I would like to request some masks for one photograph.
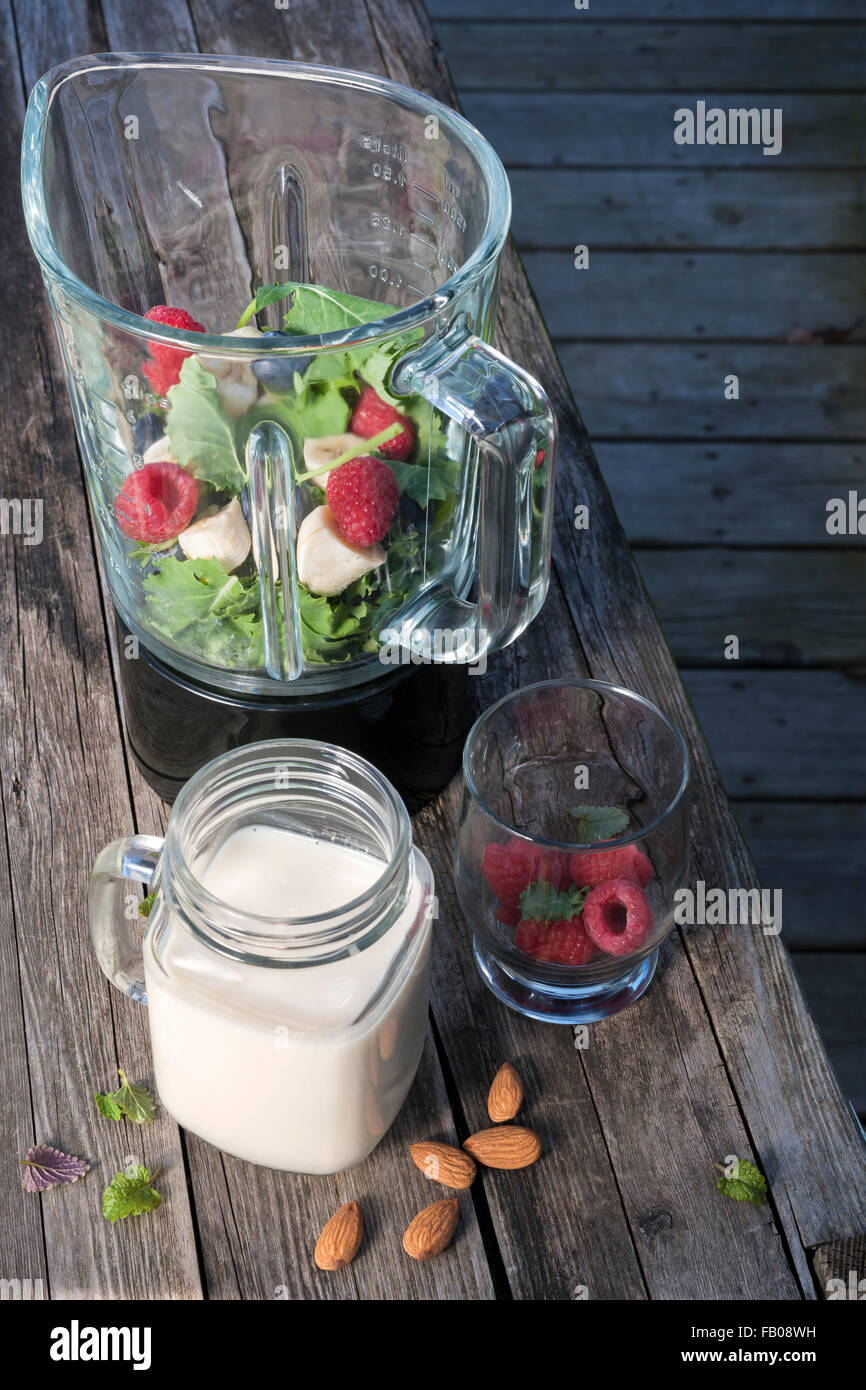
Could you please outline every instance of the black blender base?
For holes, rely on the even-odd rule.
[[[123,709],[129,745],[139,771],[161,799],[172,803],[185,782],[205,763],[227,751],[249,743],[287,737],[314,739],[352,749],[378,767],[398,789],[411,810],[416,810],[438,794],[458,770],[464,742],[475,715],[472,685],[466,666],[421,665],[389,670],[375,683],[326,696],[299,698],[287,697],[279,701],[227,695],[197,685],[162,664],[139,643],[137,657],[124,658],[129,632],[117,617]]]

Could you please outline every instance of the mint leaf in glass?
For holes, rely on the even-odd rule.
[[[38,1193],[56,1186],[75,1182],[89,1171],[90,1164],[81,1159],[64,1153],[48,1145],[35,1145],[29,1149],[25,1158],[18,1161],[26,1168],[22,1177],[22,1187],[30,1193]]]
[[[629,824],[629,814],[617,807],[603,806],[584,806],[570,807],[569,814],[577,819],[576,836],[576,843],[590,843],[612,839],[621,834]]]
[[[767,1184],[764,1176],[756,1166],[749,1161],[734,1158],[725,1168],[716,1165],[724,1175],[717,1182],[718,1189],[724,1195],[734,1200],[747,1202],[757,1205],[763,1204],[766,1196]]]
[[[147,894],[138,906],[138,913],[146,919],[149,915],[155,901],[157,894],[157,890],[153,890]]]
[[[283,284],[276,282],[259,287],[253,299],[244,310],[237,324],[238,329],[244,328],[253,316],[268,306],[285,298],[292,293],[293,287],[291,282]]]
[[[153,1174],[143,1165],[132,1165],[125,1172],[116,1174],[111,1183],[103,1192],[102,1209],[104,1217],[113,1223],[132,1215],[139,1215],[153,1210],[162,1203],[162,1197],[151,1185],[161,1170],[157,1169]]]
[[[572,887],[567,890],[559,890],[546,880],[536,880],[528,885],[520,895],[521,913],[523,919],[540,921],[557,920],[568,920],[582,911],[589,889]]]

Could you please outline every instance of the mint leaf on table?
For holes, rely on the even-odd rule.
[[[578,843],[589,843],[612,839],[621,834],[629,824],[629,814],[618,807],[594,806],[576,806],[569,809],[569,814],[577,819],[576,835]]]
[[[94,1093],[94,1100],[101,1117],[110,1119],[114,1121],[118,1121],[123,1118],[123,1111],[115,1098],[114,1093]]]
[[[74,1156],[68,1155],[48,1145],[34,1145],[28,1151],[25,1159],[18,1161],[26,1168],[22,1177],[22,1187],[30,1193],[38,1193],[56,1186],[75,1182],[89,1171],[90,1164]]]
[[[764,1203],[767,1189],[766,1179],[757,1167],[749,1161],[735,1158],[724,1167],[716,1165],[724,1174],[717,1182],[717,1187],[722,1194],[735,1200],[760,1205]]]
[[[103,1117],[118,1121],[124,1117],[137,1124],[151,1123],[156,1117],[156,1105],[151,1093],[144,1085],[130,1083],[123,1069],[119,1067],[118,1074],[121,1079],[121,1086],[113,1093],[95,1093],[94,1098],[99,1112]]]
[[[216,490],[237,493],[245,486],[246,474],[237,454],[235,428],[220,406],[218,393],[219,383],[217,377],[203,366],[195,356],[189,356],[182,364],[179,382],[168,390],[169,408],[166,421],[166,427],[173,457],[199,480],[211,484]]]
[[[159,1168],[152,1175],[144,1165],[132,1165],[125,1172],[116,1174],[111,1183],[103,1192],[102,1209],[104,1217],[113,1223],[132,1215],[139,1215],[155,1209],[162,1203],[162,1197],[151,1185],[158,1175]]]
[[[581,912],[589,892],[589,888],[560,890],[545,880],[536,880],[528,885],[520,895],[521,913],[523,919],[540,921],[555,920],[567,920]]]

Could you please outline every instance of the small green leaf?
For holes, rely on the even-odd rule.
[[[140,1124],[153,1122],[156,1117],[156,1105],[148,1089],[143,1085],[130,1083],[123,1069],[117,1069],[122,1083],[113,1098],[126,1117],[134,1123]]]
[[[95,1093],[94,1098],[99,1112],[103,1117],[118,1121],[124,1116],[132,1122],[138,1124],[149,1123],[156,1119],[155,1101],[146,1087],[140,1084],[131,1084],[122,1068],[118,1070],[122,1085],[113,1093]]]
[[[141,1165],[133,1165],[123,1173],[116,1174],[111,1183],[103,1192],[102,1209],[104,1217],[113,1223],[132,1215],[139,1215],[157,1208],[162,1202],[162,1197],[151,1185],[160,1170],[156,1170],[152,1176],[147,1168]]]
[[[735,1158],[722,1170],[723,1175],[717,1182],[718,1189],[724,1195],[738,1201],[744,1201],[757,1205],[764,1204],[767,1187],[766,1179],[757,1167],[749,1161]]]
[[[246,474],[238,457],[234,424],[221,409],[218,378],[203,366],[195,355],[184,359],[178,383],[170,388],[166,428],[173,457],[199,480],[210,484],[217,490],[238,494],[246,482]]]
[[[523,919],[540,921],[555,920],[568,920],[582,911],[589,889],[579,889],[572,887],[568,891],[559,890],[546,880],[536,880],[528,885],[520,895],[521,909]]]
[[[569,814],[576,818],[578,824],[576,830],[578,843],[587,843],[610,840],[621,834],[627,827],[629,823],[628,813],[616,807],[604,806],[576,806],[569,809]]]
[[[270,284],[259,287],[254,298],[246,308],[240,318],[237,327],[239,329],[245,327],[252,317],[266,307],[283,299],[293,291],[294,287],[292,283],[282,284],[274,282]]]
[[[156,889],[147,894],[138,907],[138,913],[146,919],[149,915],[157,895]]]
[[[99,1113],[104,1117],[118,1122],[123,1116],[123,1111],[117,1102],[113,1093],[94,1093],[94,1099]]]

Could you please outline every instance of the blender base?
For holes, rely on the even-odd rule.
[[[139,772],[162,800],[171,803],[187,780],[204,764],[227,750],[249,743],[284,737],[312,738],[352,749],[379,768],[403,796],[410,810],[417,810],[440,792],[459,768],[464,742],[476,712],[467,666],[431,664],[394,669],[366,685],[314,697],[284,697],[279,700],[226,694],[195,683],[164,665],[139,643],[137,658],[119,660],[123,712],[129,746]],[[120,653],[124,653],[128,629],[115,613]]]

